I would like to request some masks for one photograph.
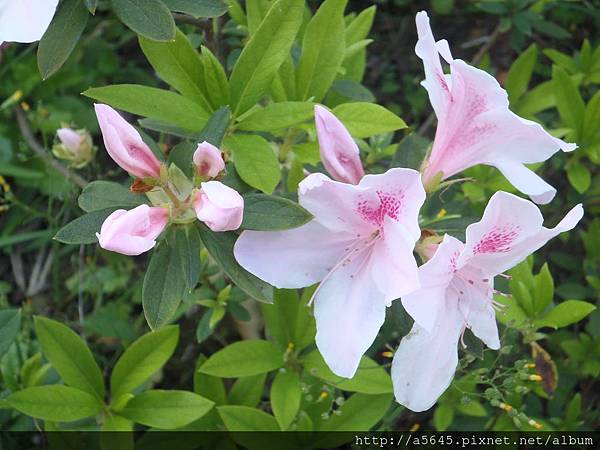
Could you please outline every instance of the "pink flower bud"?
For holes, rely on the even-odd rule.
[[[159,178],[160,174],[160,163],[147,144],[144,143],[141,137],[134,127],[128,123],[113,109],[106,105],[100,104],[96,104],[95,109],[99,124],[103,135],[105,146],[109,154],[114,161],[131,175],[140,178],[150,177],[155,178]]]
[[[238,192],[218,181],[201,182],[201,188],[195,196],[193,203],[194,209],[199,220],[203,221],[212,231],[225,231],[234,230],[240,227],[243,218],[244,200]]]
[[[73,153],[77,153],[85,137],[84,135],[80,134],[73,130],[69,128],[62,128],[57,130],[57,135],[62,144],[70,151]]]
[[[193,161],[196,167],[197,172],[200,176],[208,178],[214,178],[226,167],[221,154],[220,150],[208,142],[204,141],[198,145],[193,157]]]
[[[156,243],[156,239],[167,225],[169,218],[169,213],[166,208],[158,207],[153,207],[143,204],[129,211],[121,209],[115,211],[109,215],[102,225],[100,233],[96,234],[99,241],[99,245],[104,249],[130,256],[138,255],[147,251],[154,247]]]
[[[315,119],[318,138],[320,149],[321,161],[327,170],[335,180],[352,184],[356,184],[364,177],[364,172],[360,158],[358,147],[348,131],[344,126],[333,114],[323,107],[315,105]]]

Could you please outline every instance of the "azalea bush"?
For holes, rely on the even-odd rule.
[[[428,13],[405,1],[385,2],[364,8],[344,0],[309,2],[301,0],[153,0],[45,1],[27,27],[15,26],[27,11],[15,2],[0,10],[1,94],[0,152],[2,281],[0,285],[1,422],[4,430],[366,431],[371,430],[573,430],[594,428],[599,421],[596,379],[600,371],[600,316],[596,309],[600,284],[600,222],[598,211],[600,148],[600,46],[594,39],[593,10],[567,2],[485,1],[462,7],[432,0]],[[106,435],[101,445],[134,448],[133,435]],[[316,436],[301,448],[339,445]],[[238,445],[263,448],[264,443],[233,435]],[[386,25],[390,20],[408,31],[402,39]]]

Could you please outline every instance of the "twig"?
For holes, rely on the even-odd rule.
[[[77,174],[72,172],[58,161],[52,158],[38,142],[33,134],[23,110],[20,106],[17,106],[15,110],[17,120],[21,133],[23,137],[30,147],[36,154],[57,171],[73,182],[79,187],[83,189],[88,183],[84,178]]]
[[[84,260],[85,258],[85,245],[80,245],[79,253],[78,258],[78,314],[79,322],[81,329],[80,333],[81,337],[85,340],[85,334],[84,327],[85,321],[84,302],[82,281],[83,273],[85,266]]]
[[[500,25],[498,24],[492,33],[486,41],[480,48],[471,61],[471,65],[477,65],[495,42],[500,34]],[[433,124],[436,118],[435,113],[431,112],[430,114],[418,130],[416,134],[424,135],[429,129]]]

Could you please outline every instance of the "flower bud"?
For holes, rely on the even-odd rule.
[[[77,169],[84,167],[92,160],[95,153],[95,148],[92,141],[91,135],[85,130],[75,130],[68,128],[62,128],[57,131],[57,136],[60,142],[54,145],[52,149],[53,154],[58,158],[69,162],[70,166]]]
[[[99,124],[102,131],[104,142],[108,153],[114,161],[131,175],[140,178],[160,178],[160,163],[152,151],[142,139],[140,135],[135,128],[126,121],[113,109],[106,105],[100,104],[96,104],[95,109]]]
[[[194,152],[193,159],[197,174],[206,179],[216,177],[220,172],[224,170],[225,166],[220,150],[208,142],[204,141],[198,145],[196,151]]]
[[[167,225],[169,218],[169,213],[167,209],[162,207],[153,207],[143,204],[129,211],[122,209],[117,210],[107,217],[102,225],[100,233],[96,234],[99,241],[99,245],[104,249],[131,256],[138,255],[147,251],[154,247],[156,243],[156,239]]]
[[[363,178],[364,172],[360,158],[359,149],[357,145],[346,128],[333,114],[323,107],[315,105],[315,119],[316,127],[320,149],[321,160],[324,166],[333,178],[338,181],[356,184]]]
[[[193,201],[193,206],[199,220],[203,221],[210,229],[217,232],[233,230],[238,229],[242,222],[244,205],[244,200],[238,192],[218,181],[209,181],[201,184],[201,188],[196,194]]]

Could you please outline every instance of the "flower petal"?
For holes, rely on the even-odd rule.
[[[495,165],[513,186],[521,192],[528,195],[535,202],[539,204],[547,204],[553,199],[556,193],[556,189],[546,182],[532,170],[517,162],[507,161],[509,162],[497,162]]]
[[[384,294],[385,302],[388,306],[394,300],[419,288],[419,279],[416,261],[413,252],[415,241],[402,223],[386,216],[385,223],[385,234],[375,245],[373,251],[373,277],[380,291]]]
[[[334,232],[324,227],[316,221],[312,221],[300,227],[282,231],[243,231],[237,241],[234,248],[234,255],[240,265],[258,277],[279,288],[298,288],[312,285],[324,278],[327,274],[342,258],[347,247],[353,243],[353,236],[345,233]]]
[[[0,45],[3,41],[29,43],[40,40],[43,35],[50,24],[54,15],[58,4],[58,0],[8,0],[0,4]]]
[[[316,344],[329,368],[339,377],[353,378],[362,356],[372,344],[385,318],[385,308],[384,297],[371,276],[371,256],[368,251],[363,251],[333,272],[322,282],[314,296],[314,313],[317,327]]]
[[[577,224],[583,215],[583,209],[581,205],[575,206],[555,228],[549,229],[542,226],[543,218],[538,208],[533,203],[508,193],[500,191],[492,196],[485,210],[481,221],[468,226],[466,232],[466,241],[465,249],[459,259],[459,265],[469,264],[479,268],[488,275],[496,275],[513,267],[530,254],[543,246],[546,242],[562,232],[570,230]]]
[[[408,335],[403,338],[398,349],[394,355],[391,372],[395,395],[397,402],[415,412],[425,411],[433,406],[436,401],[449,386],[453,378],[458,362],[458,341],[463,328],[463,321],[458,312],[457,301],[456,297],[448,296],[445,302],[443,314],[436,322],[431,333],[427,331],[416,322]]]
[[[319,105],[315,105],[315,120],[320,150],[321,160],[324,166],[334,179],[339,181],[353,184],[357,184],[364,175],[364,172],[360,158],[358,147],[348,131],[338,118],[325,108]]]
[[[433,257],[418,269],[421,288],[402,297],[401,301],[405,309],[417,323],[427,331],[432,332],[434,324],[445,306],[446,292],[454,276],[453,268],[464,246],[459,240],[449,235],[445,235],[443,240],[438,247]]]
[[[500,348],[500,342],[496,320],[495,311],[492,306],[492,300],[493,278],[486,281],[479,279],[472,286],[464,282],[462,290],[463,294],[460,296],[459,305],[467,325],[475,336],[481,340],[491,349],[496,350]],[[475,267],[474,271],[479,271]]]

